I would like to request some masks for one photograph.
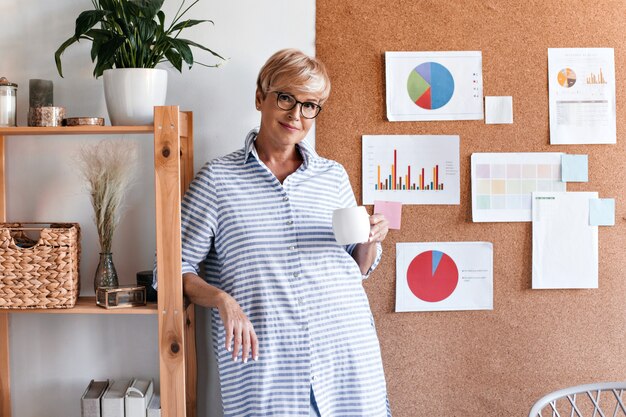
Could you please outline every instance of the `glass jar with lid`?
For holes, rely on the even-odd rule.
[[[9,81],[3,76],[0,80],[0,127],[12,127],[16,126],[16,108],[17,102],[16,98],[18,85]]]

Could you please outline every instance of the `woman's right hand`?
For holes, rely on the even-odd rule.
[[[252,324],[235,299],[227,293],[222,292],[219,297],[217,307],[225,328],[225,347],[229,352],[232,351],[232,357],[233,361],[237,361],[240,349],[243,363],[247,362],[250,353],[255,362],[258,358],[258,340]]]

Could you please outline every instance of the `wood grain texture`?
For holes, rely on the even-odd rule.
[[[158,300],[161,390],[161,398],[162,416],[186,416],[185,389],[185,365],[184,361],[185,343],[184,337],[185,325],[185,317],[183,304],[181,253],[180,214],[181,193],[180,164],[181,147],[178,106],[155,107],[155,141],[154,148],[156,200],[156,242],[159,295]]]
[[[9,322],[8,313],[4,312],[0,312],[0,416],[11,417],[11,401],[10,378],[10,365],[9,342]]]
[[[11,416],[10,371],[9,332],[9,320],[8,313],[0,312],[0,416]],[[5,177],[5,137],[0,135],[0,222],[6,222],[6,200]]]
[[[626,251],[624,199],[626,176],[624,128],[625,45],[622,18],[626,13],[626,4],[616,1],[579,2],[575,4],[555,1],[424,1],[317,0],[317,55],[327,65],[332,82],[332,93],[317,122],[316,141],[319,153],[343,163],[349,175],[359,203],[361,199],[361,134],[459,134],[461,139],[461,204],[457,206],[404,206],[401,231],[391,231],[383,245],[385,253],[377,271],[364,283],[376,321],[392,410],[396,417],[433,416],[526,416],[534,401],[552,390],[583,383],[626,379]],[[616,197],[616,226],[599,228],[599,290],[531,290],[531,223],[475,223],[471,222],[470,157],[473,152],[560,152],[589,154],[589,183],[567,185],[569,191],[598,191],[601,197]],[[385,112],[384,51],[452,51],[457,50],[482,50],[484,95],[513,95],[514,125],[486,125],[481,121],[417,122],[387,122]],[[489,241],[494,243],[494,311],[478,311],[395,314],[395,242],[418,242],[422,241]],[[615,47],[618,140],[616,145],[549,145],[547,54],[548,47]]]
[[[186,395],[187,417],[196,417],[197,413],[197,380],[196,337],[195,332],[196,327],[195,310],[194,305],[190,304],[185,311],[185,356],[186,378]],[[193,114],[190,112],[180,112],[181,142],[181,198],[189,187],[194,177],[193,155]]]
[[[9,311],[14,314],[84,314],[107,315],[157,315],[157,304],[153,302],[149,302],[144,306],[118,308],[106,309],[96,305],[95,296],[80,296],[73,308],[51,308],[45,309],[41,308],[35,309],[13,309]]]
[[[197,417],[197,368],[196,329],[195,308],[194,304],[190,304],[185,311],[185,356],[186,378],[186,398],[187,413],[186,417]]]
[[[85,126],[63,127],[27,127],[23,126],[17,127],[0,127],[0,134],[8,136],[17,136],[26,135],[30,136],[39,135],[87,135],[110,134],[141,134],[153,132],[153,125],[147,126]]]
[[[0,222],[6,222],[6,193],[5,158],[5,136],[0,135]]]

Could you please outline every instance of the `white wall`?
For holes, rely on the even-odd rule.
[[[188,13],[187,18],[215,20],[215,26],[205,25],[190,29],[186,37],[214,49],[230,59],[218,69],[197,66],[180,74],[170,70],[167,103],[194,112],[195,165],[196,171],[207,160],[240,148],[248,130],[258,124],[259,118],[254,106],[254,90],[258,69],[271,53],[283,47],[297,47],[308,53],[314,53],[315,27],[315,0],[246,0],[214,1],[202,0]],[[120,316],[115,317],[66,315],[12,314],[10,321],[11,374],[13,417],[76,417],[80,415],[79,399],[90,378],[116,378],[138,376],[158,377],[158,366],[156,317]],[[18,84],[18,125],[26,125],[29,78],[50,79],[54,81],[55,104],[65,106],[68,116],[106,116],[101,79],[93,80],[88,41],[70,47],[63,56],[64,80],[57,75],[53,57],[54,51],[73,31],[75,17],[92,6],[90,0],[3,0],[0,21],[0,75]],[[7,188],[7,220],[12,221],[78,221],[83,228],[81,270],[82,295],[93,294],[93,275],[97,262],[98,247],[96,233],[91,221],[91,207],[74,158],[81,145],[95,143],[104,137],[92,136],[10,137],[6,144]],[[126,139],[137,142],[140,148],[138,179],[126,201],[126,210],[113,244],[114,260],[122,283],[133,283],[136,271],[152,268],[154,252],[154,198],[152,168],[152,137],[148,135],[127,135]],[[219,402],[206,356],[209,352],[207,313],[203,310],[198,319],[199,390],[198,394],[199,416],[218,416]],[[167,0],[164,10],[169,20],[179,5],[178,0]],[[195,58],[202,62],[215,62],[198,50]]]

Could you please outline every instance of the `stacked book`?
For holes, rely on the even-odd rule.
[[[81,398],[81,417],[161,417],[159,394],[154,394],[153,382],[151,379],[129,379],[98,381],[92,380]]]

